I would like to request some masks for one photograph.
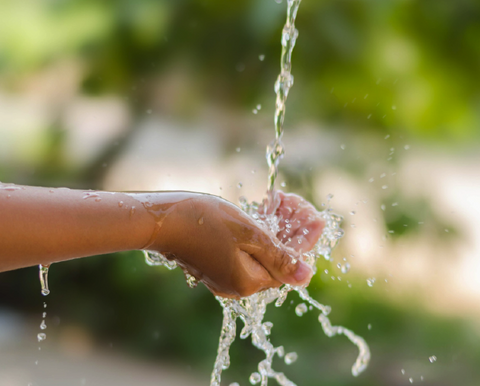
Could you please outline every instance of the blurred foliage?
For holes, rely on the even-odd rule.
[[[386,132],[396,129],[421,138],[448,141],[478,140],[480,81],[477,73],[480,65],[480,4],[473,0],[450,1],[446,0],[374,0],[350,1],[349,0],[303,1],[298,18],[300,37],[294,56],[294,71],[298,85],[290,98],[288,120],[299,116],[321,119],[335,126],[365,127]],[[0,4],[0,70],[3,82],[10,83],[61,58],[74,57],[85,65],[83,85],[85,92],[97,94],[116,92],[129,97],[132,102],[146,102],[151,78],[169,66],[182,62],[195,80],[190,90],[218,103],[252,107],[259,99],[272,101],[271,89],[278,71],[279,37],[285,15],[283,6],[269,0],[260,1],[248,0],[239,2],[209,1],[124,0],[118,1],[68,0],[23,1],[5,0]],[[265,61],[259,61],[259,55],[265,55]]]
[[[155,106],[160,114],[193,117],[202,106],[212,102],[222,108],[249,111],[259,102],[270,117],[274,106],[273,85],[279,69],[280,36],[285,16],[285,5],[271,0],[222,1],[218,0],[44,0],[0,1],[0,85],[2,92],[21,93],[26,79],[60,61],[71,60],[81,65],[80,94],[91,96],[118,95],[127,102],[136,122],[146,109]],[[455,145],[478,145],[480,117],[480,2],[473,0],[304,0],[296,22],[300,33],[292,64],[296,83],[290,94],[286,123],[290,129],[301,119],[323,122],[322,129],[334,131],[360,145],[351,153],[343,153],[337,164],[363,179],[372,160],[388,160],[390,150],[363,146],[361,142],[390,135],[403,146],[402,135],[416,141],[433,141],[448,149]],[[332,322],[347,326],[365,337],[372,348],[373,360],[370,370],[356,380],[348,371],[355,358],[355,348],[341,337],[327,339],[309,313],[300,319],[293,314],[294,304],[269,311],[268,319],[274,322],[272,341],[300,354],[301,362],[284,370],[301,385],[313,385],[406,385],[409,373],[417,379],[424,374],[424,385],[455,385],[461,373],[464,386],[477,385],[467,380],[480,379],[478,334],[464,321],[431,316],[413,299],[406,305],[388,303],[375,293],[383,291],[353,282],[353,290],[338,281],[316,279],[310,288],[314,298],[323,299],[333,307]],[[209,372],[214,360],[221,323],[220,307],[205,288],[187,289],[180,272],[168,272],[146,266],[137,252],[107,258],[68,262],[52,268],[50,306],[64,323],[82,323],[104,346],[113,341],[140,355],[191,363],[196,370]],[[0,165],[0,179],[30,184],[96,188],[101,185],[104,170],[100,167],[120,153],[136,126],[133,122],[129,132],[84,169],[71,169],[61,157],[65,139],[58,113],[37,145],[43,155],[33,171],[27,165]],[[425,198],[407,200],[398,191],[395,197],[380,197],[385,206],[399,201],[405,204],[389,211],[385,219],[388,230],[398,237],[417,231],[424,221],[436,224],[434,233],[444,236],[449,225],[441,223]],[[35,268],[1,274],[0,303],[37,314],[41,303]],[[232,355],[233,368],[224,376],[244,383],[260,354],[247,342],[236,342]],[[189,75],[186,88],[171,95],[178,103],[171,110],[156,101],[155,87],[165,87],[165,78],[176,71]],[[289,187],[314,200],[313,177],[318,170],[286,168],[282,172]],[[412,363],[403,377],[399,363]],[[428,364],[429,355],[438,355],[439,364]],[[394,154],[391,164],[395,165],[400,157]],[[366,329],[369,320],[373,330]]]

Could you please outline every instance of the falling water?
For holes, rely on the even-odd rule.
[[[220,386],[222,371],[228,369],[230,365],[229,349],[236,337],[236,322],[238,318],[245,324],[239,336],[242,340],[250,336],[254,346],[265,353],[265,359],[258,364],[257,371],[251,374],[249,378],[250,383],[267,386],[270,378],[275,379],[280,386],[296,386],[283,373],[275,371],[271,366],[275,356],[284,357],[285,363],[290,364],[297,360],[297,353],[292,352],[285,355],[283,346],[275,347],[269,340],[273,324],[267,321],[263,321],[268,303],[274,303],[278,308],[284,303],[290,291],[296,291],[303,300],[310,305],[310,309],[316,308],[320,312],[319,321],[324,332],[329,338],[343,333],[359,350],[359,354],[352,368],[352,373],[355,377],[366,368],[370,359],[370,352],[365,340],[342,326],[332,326],[328,316],[331,311],[330,307],[322,304],[311,298],[306,288],[293,286],[286,284],[279,288],[272,288],[239,300],[216,297],[223,308],[223,320],[216,359],[210,382],[210,386]],[[265,227],[277,234],[280,229],[279,223],[281,219],[275,215],[276,207],[271,214],[259,213],[260,206],[271,207],[275,204],[274,189],[279,163],[285,153],[282,141],[286,102],[289,91],[293,84],[293,77],[291,73],[291,57],[298,33],[295,27],[295,20],[301,0],[288,0],[287,20],[282,33],[281,71],[275,84],[276,99],[275,122],[275,139],[267,148],[266,156],[269,169],[267,197],[263,203],[248,203],[246,199],[241,199],[242,209]],[[343,217],[331,213],[331,208],[327,209],[320,213],[325,223],[321,237],[313,249],[303,254],[303,258],[316,273],[316,261],[321,255],[330,262],[332,250],[344,233],[340,226]],[[175,268],[176,264],[157,253],[145,252],[148,265],[164,265],[171,269]],[[307,311],[307,305],[303,303],[294,310],[299,317]],[[193,287],[190,278],[186,275],[189,286]],[[237,386],[236,382],[229,386]]]
[[[283,132],[283,126],[286,108],[286,102],[290,89],[293,85],[294,79],[291,73],[292,63],[291,65],[292,54],[298,35],[298,31],[295,27],[295,20],[301,0],[288,0],[287,20],[282,32],[282,37],[281,42],[282,46],[281,61],[281,70],[275,84],[275,89],[276,97],[274,123],[275,125],[275,139],[272,143],[268,145],[266,156],[269,168],[268,183],[268,191],[271,195],[273,191],[278,169],[278,165],[284,154],[284,147],[282,142]]]
[[[50,265],[41,265],[40,263],[39,268],[39,276],[41,287],[41,294],[45,296],[49,295],[50,293],[48,282],[48,277],[49,269]]]

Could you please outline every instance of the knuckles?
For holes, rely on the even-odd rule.
[[[294,273],[296,269],[296,268],[294,264],[292,264],[292,259],[285,249],[278,249],[278,253],[274,260],[274,270],[282,275],[287,275],[287,276]]]

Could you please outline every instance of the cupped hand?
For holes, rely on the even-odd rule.
[[[203,283],[216,295],[233,298],[245,297],[265,289],[279,286],[283,283],[298,285],[307,285],[312,275],[311,268],[301,260],[298,247],[292,242],[282,244],[276,236],[261,226],[236,206],[216,196],[195,193],[179,192],[175,198],[170,198],[166,206],[164,198],[157,201],[150,196],[148,205],[143,205],[157,216],[159,227],[158,235],[148,249],[158,251],[170,259],[174,259],[181,268]],[[293,222],[290,232],[298,240],[303,240],[304,248],[312,244],[321,230],[320,220],[315,217],[316,212],[297,196],[280,193],[281,203],[277,210],[282,216],[282,223],[286,220]],[[305,227],[311,231],[306,235],[296,235]],[[286,229],[278,233],[281,238],[286,233]]]
[[[280,220],[279,226],[280,230],[276,236],[281,242],[297,251],[301,251],[306,252],[311,250],[315,245],[321,235],[324,226],[324,222],[315,207],[300,196],[291,193],[287,194],[281,191],[276,191],[276,215]]]

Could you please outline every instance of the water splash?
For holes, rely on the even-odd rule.
[[[256,372],[252,373],[249,378],[250,383],[268,386],[268,379],[275,379],[280,386],[297,386],[283,374],[276,371],[271,367],[275,356],[284,357],[287,364],[293,363],[297,358],[297,354],[293,352],[285,355],[283,346],[274,347],[269,339],[273,324],[267,321],[263,321],[268,303],[274,303],[278,307],[282,306],[291,290],[297,292],[302,300],[309,304],[311,309],[315,308],[320,312],[319,321],[325,334],[329,337],[342,334],[358,347],[359,354],[352,368],[352,373],[355,377],[366,368],[370,359],[370,351],[364,339],[356,335],[350,330],[340,326],[333,326],[328,318],[331,308],[311,298],[306,288],[293,286],[286,284],[279,288],[272,288],[239,300],[216,297],[223,308],[223,319],[216,359],[210,381],[210,386],[220,386],[222,372],[230,367],[229,350],[236,337],[236,323],[238,318],[245,324],[240,334],[241,339],[251,338],[253,345],[265,353],[265,359],[259,362]],[[282,41],[281,70],[275,85],[276,99],[275,122],[275,140],[267,146],[266,156],[269,167],[267,197],[262,204],[254,202],[250,203],[242,196],[240,202],[242,209],[266,228],[277,234],[280,229],[279,225],[280,219],[274,214],[259,213],[260,206],[271,207],[275,201],[274,187],[278,172],[278,166],[284,154],[284,147],[282,141],[286,102],[290,88],[294,85],[291,73],[291,56],[298,34],[294,24],[301,0],[288,0],[287,20],[282,33]],[[314,248],[310,251],[302,254],[304,261],[310,265],[315,273],[317,259],[323,256],[327,261],[331,261],[331,252],[345,232],[340,227],[343,217],[331,213],[330,207],[320,213],[325,224],[322,234]],[[145,252],[147,265],[164,265],[171,269],[176,268],[176,263],[167,259],[159,253]],[[303,307],[295,309],[298,317],[308,310],[303,302]],[[329,194],[328,202],[334,197]]]
[[[284,357],[284,351],[283,346],[274,347],[269,338],[273,324],[263,321],[268,303],[274,303],[278,307],[282,306],[291,290],[297,292],[301,299],[320,312],[319,321],[325,334],[329,337],[342,334],[358,347],[359,354],[352,368],[352,375],[357,376],[366,368],[370,359],[370,352],[367,344],[364,339],[358,336],[350,330],[341,326],[333,326],[328,318],[331,311],[331,307],[321,304],[310,296],[306,288],[292,286],[287,284],[279,288],[272,288],[239,300],[216,297],[223,308],[223,321],[216,358],[210,384],[212,386],[220,386],[222,372],[230,367],[229,349],[236,337],[237,318],[241,320],[244,326],[240,334],[241,339],[251,338],[254,346],[265,353],[265,359],[258,364],[258,372],[253,373],[250,379],[264,386],[268,386],[268,379],[274,379],[282,386],[296,386],[283,373],[275,371],[272,367],[272,363],[275,356]],[[329,261],[331,252],[343,234],[340,228],[341,216],[334,215],[329,208],[320,213],[325,223],[325,227],[319,240],[312,251],[302,254],[305,260],[316,273],[316,260],[322,256]],[[241,208],[266,227],[277,232],[279,220],[275,215],[262,215],[258,213],[259,204],[254,202],[249,204],[243,199]],[[163,265],[170,269],[175,269],[176,263],[167,259],[159,253],[145,251],[146,263],[152,266]],[[296,309],[297,315],[303,314],[306,310],[306,304],[302,303],[301,311]],[[284,359],[292,363],[293,353],[290,359]]]

